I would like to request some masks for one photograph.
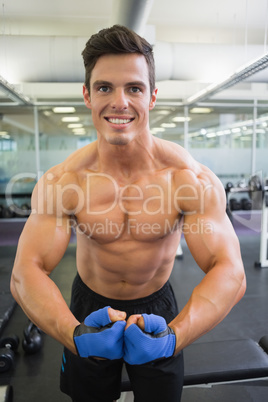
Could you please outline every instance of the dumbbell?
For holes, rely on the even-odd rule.
[[[31,322],[26,326],[23,333],[24,335],[24,339],[22,343],[23,350],[28,354],[33,354],[37,352],[42,348],[43,342],[42,334],[40,329],[35,325]]]
[[[31,208],[29,204],[25,203],[26,204],[21,205],[20,210],[20,215],[28,217],[29,216],[31,212]]]
[[[0,340],[0,372],[4,372],[9,370],[13,367],[15,358],[15,352],[18,348],[19,344],[19,340],[18,336],[14,335],[3,338],[1,339]]]
[[[242,198],[241,203],[242,209],[245,210],[251,210],[252,208],[252,201],[250,199],[246,198]]]
[[[233,188],[234,187],[232,182],[227,182],[225,188],[228,193],[232,187]]]
[[[231,211],[236,211],[241,209],[241,202],[234,198],[231,198],[229,201],[229,206]]]
[[[12,205],[5,207],[4,207],[2,212],[2,216],[4,219],[8,219],[15,218],[17,216],[18,206],[16,204],[12,204]]]

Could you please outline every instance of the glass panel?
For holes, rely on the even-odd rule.
[[[53,166],[65,160],[71,153],[96,139],[96,131],[92,122],[90,110],[83,105],[79,106],[74,106],[71,113],[67,113],[62,110],[56,113],[54,111],[54,106],[39,107],[39,129],[40,135],[39,139],[40,153],[40,168],[42,173],[46,171]]]
[[[29,210],[31,192],[36,182],[36,164],[35,151],[34,124],[33,109],[28,107],[19,107],[15,106],[11,107],[1,107],[2,118],[0,120],[0,202],[2,213],[6,219],[15,216],[22,216],[27,215],[20,209],[23,205],[23,211]],[[13,205],[13,210],[9,208]]]
[[[251,173],[251,169],[253,121],[253,106],[248,107],[240,106],[227,106],[216,107],[215,105],[208,108],[202,107],[190,109],[189,114],[190,119],[189,124],[189,150],[193,157],[201,163],[209,167],[222,181],[224,185],[230,180],[235,185],[242,180],[249,177]]]
[[[184,113],[184,109],[181,107],[172,107],[168,106],[162,107],[157,105],[150,113],[150,124],[151,132],[156,136],[179,144],[183,146],[184,144],[184,120],[185,122]]]
[[[258,107],[258,115],[256,127],[256,172],[260,172],[263,178],[268,178],[268,104]]]

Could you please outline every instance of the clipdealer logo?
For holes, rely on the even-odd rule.
[[[119,238],[123,232],[146,236],[153,235],[158,236],[175,232],[179,227],[186,233],[212,233],[213,229],[211,224],[200,218],[190,225],[181,220],[181,215],[195,215],[196,209],[186,212],[181,210],[179,206],[183,202],[194,202],[198,207],[200,217],[204,212],[206,191],[212,188],[211,184],[205,186],[198,192],[196,188],[188,183],[174,188],[172,173],[169,172],[162,184],[151,183],[140,186],[136,184],[129,184],[120,187],[115,179],[110,175],[103,173],[87,173],[84,187],[74,183],[63,184],[49,171],[38,184],[37,191],[37,202],[31,214],[40,214],[55,215],[57,219],[57,225],[60,226],[64,215],[69,215],[68,230],[73,229],[90,237],[108,234],[113,235],[115,239]],[[26,177],[36,178],[32,173],[15,175],[8,184],[6,192],[7,202],[12,203],[12,191],[16,182]],[[109,202],[98,203],[98,197],[97,190],[102,196],[109,194]],[[64,200],[70,197],[75,200],[75,205],[70,208]],[[76,217],[81,211],[83,216],[83,222],[79,222]],[[118,209],[122,214],[122,219],[118,221],[115,217],[118,213]],[[173,218],[176,214],[179,218]]]

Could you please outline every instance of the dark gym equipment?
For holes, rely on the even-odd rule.
[[[252,208],[252,201],[248,198],[242,198],[240,202],[241,202],[241,206],[242,210],[251,210]]]
[[[241,209],[246,210],[250,210],[254,209],[258,210],[262,208],[262,203],[263,197],[266,197],[265,191],[266,193],[268,190],[268,180],[262,181],[258,175],[255,175],[249,178],[248,184],[247,186],[244,178],[234,186],[233,183],[229,182],[226,184],[225,189],[230,210],[235,211]],[[248,193],[249,198],[243,198],[242,200],[238,201],[232,198],[228,201],[228,194],[235,194],[237,193]],[[238,202],[241,202],[240,208]]]
[[[29,216],[31,212],[31,208],[29,204],[25,203],[26,204],[22,204],[18,212],[18,216],[19,215],[23,217],[29,217]]]
[[[15,205],[12,205],[8,207],[4,207],[2,213],[2,218],[5,219],[10,219],[16,217],[16,213],[15,212],[16,208]]]
[[[0,339],[0,373],[5,372],[13,368],[15,357],[15,352],[18,348],[19,344],[19,338],[15,335],[13,335]]]
[[[250,198],[252,198],[253,194],[259,192],[263,192],[268,191],[268,183],[261,180],[261,178],[257,175],[255,175],[251,177],[250,178],[247,186],[243,185],[242,186],[240,181],[237,185],[238,186],[234,186],[233,183],[229,182],[226,184],[225,189],[227,193],[244,193],[244,192],[249,194]]]
[[[29,217],[29,216],[31,212],[31,208],[29,204],[25,203],[20,206],[14,204],[7,206],[1,206],[0,211],[0,217],[4,219],[11,219],[17,217]]]
[[[236,211],[241,209],[241,202],[234,198],[231,198],[229,201],[229,206],[231,211]]]
[[[4,386],[0,386],[0,402],[12,402],[13,398],[13,389],[11,385],[6,385]]]
[[[268,336],[264,336],[259,342],[259,344],[251,339],[247,339],[211,342],[203,343],[195,343],[184,349],[185,374],[184,379],[184,386],[191,386],[203,384],[207,384],[231,382],[236,382],[241,380],[256,379],[264,378],[268,376]],[[131,384],[127,376],[126,371],[123,371],[123,379],[121,385],[122,391],[132,391]]]
[[[1,266],[0,290],[0,335],[10,318],[15,308],[16,304],[16,303],[10,292],[10,270],[9,268],[5,266]]]
[[[32,354],[36,353],[41,349],[43,344],[43,340],[41,330],[37,327],[31,322],[26,326],[23,333],[24,335],[24,339],[22,343],[23,350],[28,354]]]
[[[234,187],[232,182],[227,182],[226,186],[225,187],[226,191],[230,191],[230,189]]]

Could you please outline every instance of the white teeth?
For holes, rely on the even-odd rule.
[[[125,124],[130,122],[132,120],[128,119],[123,119],[113,118],[109,118],[108,121],[114,124]]]

